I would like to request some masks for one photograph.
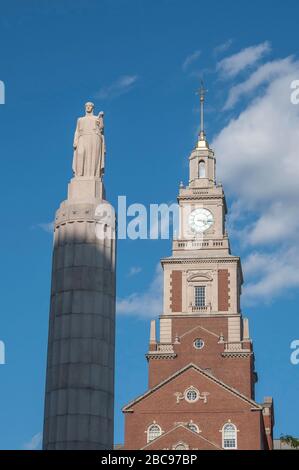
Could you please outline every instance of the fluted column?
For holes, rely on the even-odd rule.
[[[111,206],[105,199],[102,181],[98,178],[74,177],[69,185],[68,198],[61,205],[56,214],[54,237],[47,368],[43,449],[111,449],[113,445],[114,378],[115,324],[115,257],[114,212]]]

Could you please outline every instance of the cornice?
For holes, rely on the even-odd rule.
[[[192,363],[190,363],[179,370],[146,392],[127,404],[122,409],[123,412],[133,412],[133,406],[137,403],[144,399],[183,373],[190,369],[194,369],[198,371],[201,375],[205,377],[209,380],[218,384],[222,388],[226,390],[230,393],[238,397],[242,400],[248,403],[253,409],[262,410],[262,406],[257,403],[253,400],[244,395],[240,392],[232,387],[226,384],[221,380],[213,376],[200,367]]]
[[[244,358],[249,357],[253,355],[253,352],[224,352],[220,355],[225,358],[225,357],[234,358]]]
[[[242,314],[237,312],[219,313],[212,312],[210,313],[180,313],[174,312],[176,313],[163,313],[159,315],[159,318],[167,319],[184,318],[209,318],[207,319],[216,318],[227,318],[231,317],[235,318],[238,317],[242,318]]]
[[[176,353],[166,353],[154,352],[150,352],[145,355],[147,360],[151,360],[152,359],[156,360],[163,359],[174,359],[178,356],[177,355]]]
[[[198,193],[198,194],[182,196],[178,196],[177,199],[178,201],[183,200],[206,199],[204,200],[211,199],[221,199],[221,200],[225,199],[224,193],[223,195],[215,195],[203,194]]]
[[[235,256],[223,257],[209,257],[207,258],[191,256],[192,257],[174,257],[162,258],[161,261],[162,266],[164,263],[173,264],[180,264],[199,263],[197,262],[206,263],[231,263],[240,262],[240,257]]]

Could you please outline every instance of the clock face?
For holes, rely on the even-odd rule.
[[[193,210],[189,216],[189,225],[190,227],[193,231],[198,233],[202,233],[211,227],[214,221],[212,213],[208,210],[203,208],[199,208],[194,210]]]

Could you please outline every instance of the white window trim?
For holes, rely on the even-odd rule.
[[[199,426],[191,420],[191,422],[190,420],[187,424],[188,429],[191,430],[191,431],[199,434],[200,432]],[[190,426],[194,426],[193,427],[197,429],[193,431],[190,427]]]
[[[200,396],[200,394],[198,390],[195,387],[191,386],[189,387],[185,390],[184,395],[185,400],[189,403],[194,403],[198,401]],[[193,391],[195,392],[197,396],[195,400],[191,400],[187,398],[187,395],[189,391]]]
[[[225,450],[234,450],[238,448],[238,441],[237,436],[239,431],[236,426],[237,425],[233,424],[229,419],[229,421],[225,423],[220,431],[222,434],[222,448]],[[227,425],[233,426],[235,431],[235,446],[233,447],[224,447],[224,430]]]
[[[184,446],[184,451],[185,450],[189,450],[189,445],[184,442],[180,441],[178,442],[172,446],[172,450],[183,450],[183,449],[177,449],[178,446]]]
[[[162,430],[160,425],[158,425],[155,421],[151,423],[148,427],[146,431],[147,437],[147,443],[154,441],[156,439],[161,436],[163,431]],[[150,434],[150,428],[154,426],[155,426],[159,428],[159,432],[160,432],[159,436],[158,436],[155,438],[150,440],[149,438]]]
[[[193,346],[196,350],[200,350],[204,348],[205,344],[204,340],[202,338],[196,337],[198,338],[195,338],[193,342]],[[197,347],[195,344],[197,340],[198,342],[198,340],[202,341],[202,345],[201,347]]]

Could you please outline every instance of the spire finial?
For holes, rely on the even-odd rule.
[[[200,127],[199,140],[205,140],[204,123],[204,107],[205,95],[208,90],[205,89],[204,86],[203,80],[201,78],[201,85],[197,93],[199,95],[200,99]]]

